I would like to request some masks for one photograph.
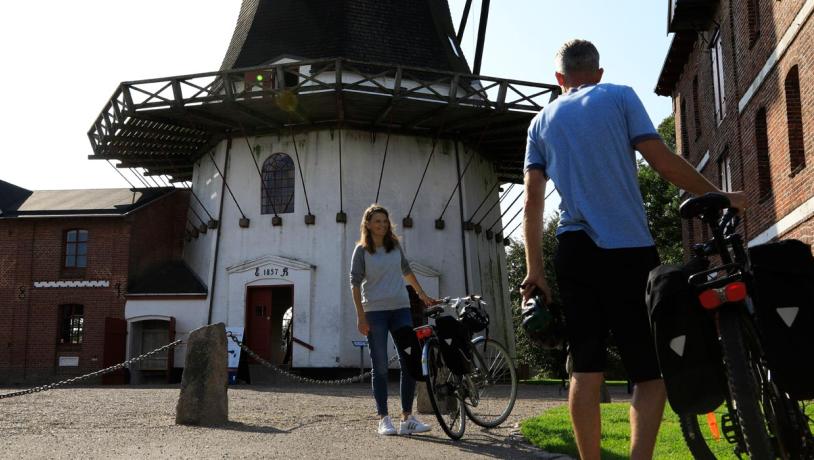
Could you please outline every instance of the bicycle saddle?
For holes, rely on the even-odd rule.
[[[719,193],[711,192],[703,195],[685,200],[680,206],[679,210],[680,216],[684,219],[690,219],[698,216],[709,215],[711,211],[717,214],[722,210],[731,206],[730,200],[724,195]]]

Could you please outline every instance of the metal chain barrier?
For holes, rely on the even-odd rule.
[[[183,342],[181,339],[175,341],[156,349],[118,364],[84,375],[71,378],[58,382],[40,386],[7,394],[0,394],[0,400],[17,396],[25,395],[50,390],[62,386],[70,384],[93,377],[103,375],[128,366],[134,363],[145,359],[164,350],[171,348]]]
[[[344,379],[328,380],[315,379],[301,376],[283,369],[270,363],[266,360],[259,356],[252,350],[245,345],[231,332],[227,331],[227,336],[232,340],[244,351],[261,364],[277,373],[293,380],[305,383],[325,385],[341,385],[355,383],[359,383],[371,375],[372,370],[356,376]],[[388,365],[394,362],[398,359],[398,353],[388,361]]]

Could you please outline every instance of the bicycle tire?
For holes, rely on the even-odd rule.
[[[736,305],[729,305],[722,308],[719,312],[719,326],[722,349],[727,371],[727,379],[731,397],[734,401],[738,420],[750,458],[758,460],[770,460],[775,459],[765,419],[765,415],[759,403],[762,399],[758,381],[760,377],[755,375],[755,369],[750,363],[749,351],[757,355],[753,345],[744,340],[742,320],[742,313],[738,310]]]
[[[698,416],[693,414],[679,415],[679,422],[684,440],[690,452],[695,460],[716,460],[715,456],[710,449],[704,437],[698,422]]]
[[[503,423],[509,416],[516,402],[518,383],[516,369],[508,352],[504,346],[495,340],[478,337],[472,341],[475,361],[481,360],[482,364],[476,362],[476,368],[471,375],[477,394],[477,399],[470,396],[465,399],[465,410],[467,415],[475,424],[487,428],[494,428]],[[505,390],[508,383],[508,395],[490,390],[501,388]],[[483,376],[480,371],[481,366],[487,369],[489,375]],[[485,351],[479,351],[482,346]]]
[[[436,339],[431,339],[425,344],[428,370],[426,383],[430,402],[439,424],[448,437],[454,440],[458,440],[463,436],[466,426],[466,413],[462,409],[465,405],[459,390],[460,384],[460,378],[453,373],[445,363],[441,349]]]

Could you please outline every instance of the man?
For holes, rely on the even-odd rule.
[[[574,367],[569,396],[569,408],[580,457],[585,460],[600,459],[600,388],[603,378],[607,335],[612,332],[630,380],[635,384],[630,411],[632,460],[651,458],[666,399],[649,326],[644,296],[648,272],[659,263],[638,186],[634,148],[665,179],[693,194],[721,192],[683,159],[669,150],[660,138],[635,92],[630,87],[600,83],[603,72],[599,65],[599,53],[592,43],[582,40],[573,40],[564,44],[556,55],[556,78],[564,93],[535,116],[529,127],[524,170],[525,193],[524,232],[528,273],[521,289],[525,301],[537,287],[548,301],[552,297],[545,276],[541,240],[545,185],[548,178],[552,179],[561,196],[560,223],[557,231],[559,246],[554,263],[565,312],[569,347]],[[744,208],[744,194],[727,193],[734,207]]]

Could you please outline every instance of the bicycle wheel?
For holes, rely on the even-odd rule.
[[[728,384],[737,414],[738,419],[750,458],[759,460],[775,458],[766,424],[766,417],[771,415],[766,413],[761,405],[764,401],[760,371],[754,364],[759,363],[759,354],[752,340],[745,341],[744,326],[741,312],[733,305],[722,308],[719,313],[719,326],[722,349],[727,370]]]
[[[695,460],[715,460],[716,458],[709,448],[706,440],[702,432],[699,424],[697,415],[688,414],[690,415],[678,415],[682,434],[686,444],[692,455]]]
[[[436,338],[425,343],[428,368],[428,374],[426,382],[430,401],[437,419],[444,432],[453,440],[459,440],[465,432],[466,416],[463,409],[464,405],[460,390],[461,378],[453,374],[445,362]]]
[[[777,448],[779,456],[784,459],[807,459],[814,458],[814,439],[811,432],[810,419],[805,412],[805,406],[792,399],[778,388],[773,382],[767,382],[764,398],[764,406],[770,409],[771,416],[769,417],[778,439]]]
[[[490,428],[498,426],[506,420],[511,412],[515,403],[517,394],[517,379],[516,370],[512,360],[504,346],[495,340],[479,337],[473,340],[474,356],[476,366],[473,372],[464,377],[470,379],[472,386],[464,400],[466,413],[473,422],[483,427]]]

